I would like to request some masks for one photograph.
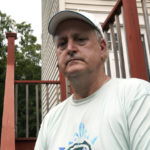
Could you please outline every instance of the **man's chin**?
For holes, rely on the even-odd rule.
[[[73,78],[74,76],[74,78],[82,75],[84,71],[84,70],[79,69],[77,70],[72,70],[64,73],[66,77],[69,77],[67,78],[72,77]]]

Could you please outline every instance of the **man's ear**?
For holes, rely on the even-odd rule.
[[[100,50],[101,60],[104,62],[106,60],[107,56],[107,48],[106,41],[102,38],[99,39]]]
[[[100,38],[99,42],[101,50],[101,51],[105,52],[106,50],[106,41],[102,38]]]

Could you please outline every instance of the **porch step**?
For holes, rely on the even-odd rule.
[[[34,137],[32,138],[16,138],[16,150],[34,150],[35,142],[36,142],[36,138]]]

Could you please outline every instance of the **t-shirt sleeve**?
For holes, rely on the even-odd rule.
[[[41,125],[40,129],[36,142],[34,149],[35,150],[46,150],[46,129],[47,129],[45,121],[43,120],[42,124]]]
[[[133,83],[132,87],[129,92],[128,90],[127,97],[129,98],[128,101],[127,117],[128,121],[128,126],[130,141],[130,149],[133,150],[149,150],[150,148],[150,83],[143,81],[138,81],[138,83],[134,82]]]

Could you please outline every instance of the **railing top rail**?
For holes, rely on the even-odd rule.
[[[15,84],[60,84],[60,81],[56,81],[44,80],[15,80]]]
[[[105,21],[102,25],[103,31],[108,31],[109,27],[109,24],[114,22],[115,18],[115,15],[119,15],[121,12],[122,0],[118,0],[117,2],[110,13],[109,14]]]

